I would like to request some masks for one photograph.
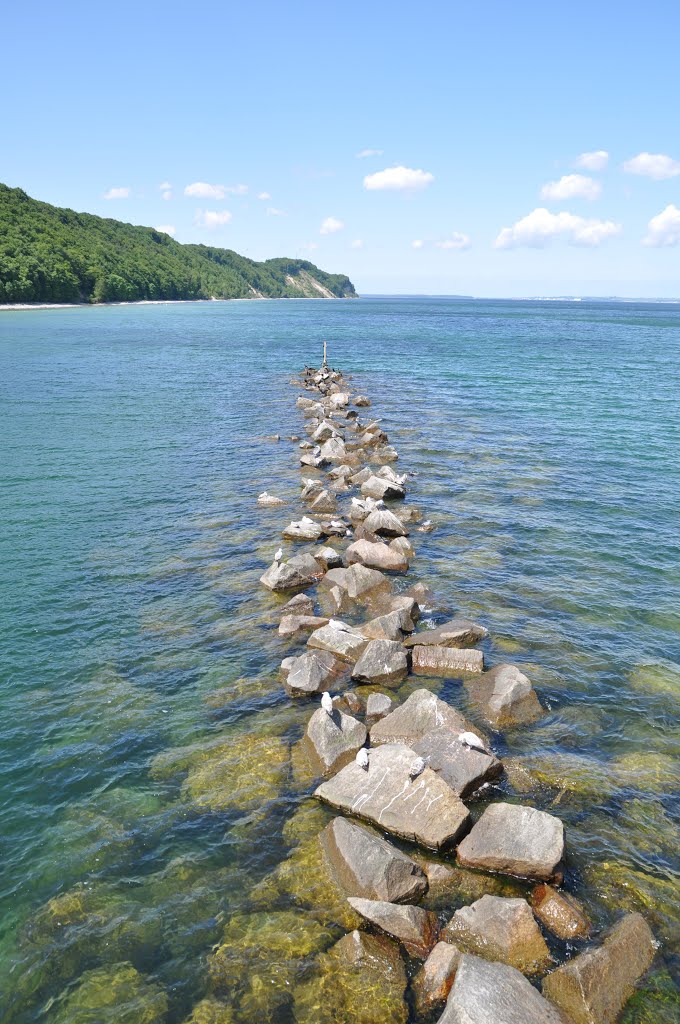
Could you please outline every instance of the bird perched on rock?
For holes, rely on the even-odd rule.
[[[283,557],[283,551],[280,547],[275,553],[274,558],[275,563],[280,563]]]
[[[460,743],[469,748],[488,754],[488,751],[482,740],[474,733],[467,731],[458,735],[458,739]]]
[[[369,752],[366,747],[361,747],[357,753],[355,759],[356,764],[361,768],[368,771],[369,763]]]
[[[416,757],[409,767],[409,775],[411,779],[417,778],[425,769],[427,765],[426,759],[422,757]]]
[[[321,706],[324,711],[330,716],[333,712],[333,704],[332,699],[330,693],[326,691],[322,694],[321,701]]]

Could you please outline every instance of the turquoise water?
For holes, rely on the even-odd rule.
[[[550,714],[537,726],[497,740],[516,791],[531,785],[532,801],[560,813],[568,829],[570,885],[604,926],[621,906],[643,909],[662,943],[658,974],[677,968],[680,939],[677,872],[680,669],[680,308],[653,304],[492,302],[437,299],[368,299],[349,302],[282,301],[133,306],[0,314],[0,370],[4,527],[0,540],[3,628],[0,634],[0,990],[7,1022],[70,1021],[85,972],[132,962],[142,988],[129,1020],[181,1022],[210,987],[205,958],[231,924],[263,906],[275,924],[296,902],[285,891],[266,904],[261,889],[296,843],[286,825],[310,786],[258,770],[299,737],[310,707],[290,706],[275,677],[279,662],[294,646],[277,637],[274,599],[256,583],[279,543],[279,531],[299,509],[296,447],[284,438],[301,428],[289,379],[302,365],[319,361],[321,338],[329,339],[331,357],[373,401],[405,468],[417,472],[412,497],[437,529],[421,537],[412,575],[431,584],[444,608],[472,615],[490,628],[486,659],[524,664]],[[244,776],[257,765],[262,791],[208,807],[185,782],[186,765],[175,749],[228,741],[239,751]],[[263,512],[254,501],[264,488],[290,500],[290,508]],[[262,1019],[262,1005],[243,999],[235,1020]],[[273,1021],[293,1019],[283,1001],[267,1007]],[[443,695],[464,707],[464,689],[450,682]],[[275,749],[252,748],[264,736]]]

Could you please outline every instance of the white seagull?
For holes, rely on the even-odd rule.
[[[460,743],[469,748],[488,754],[489,752],[481,739],[475,734],[469,731],[458,734],[458,739]]]
[[[333,712],[333,704],[332,699],[330,693],[326,691],[322,694],[321,701],[321,707],[330,717]]]
[[[361,768],[368,771],[369,763],[369,752],[367,748],[361,747],[357,753],[355,759],[356,764]]]
[[[280,547],[275,553],[274,558],[275,563],[280,563],[283,557],[283,551]]]
[[[427,765],[426,759],[422,757],[416,757],[409,767],[409,775],[411,779],[417,778],[425,769]]]

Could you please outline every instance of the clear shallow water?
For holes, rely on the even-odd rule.
[[[661,305],[473,302],[428,299],[377,299],[352,302],[276,302],[153,306],[4,313],[0,318],[4,518],[0,557],[4,624],[0,637],[0,990],[8,1022],[71,1020],[82,982],[111,990],[111,977],[84,973],[130,961],[142,978],[119,977],[121,990],[135,993],[130,1020],[182,1022],[209,987],[205,957],[225,934],[246,963],[253,959],[242,925],[263,913],[255,946],[290,931],[291,891],[268,884],[305,832],[286,826],[310,786],[286,760],[310,710],[287,702],[276,679],[277,664],[294,646],[276,636],[275,601],[256,583],[297,503],[299,473],[292,444],[264,439],[301,430],[289,378],[329,340],[332,359],[371,397],[405,468],[418,472],[410,497],[438,527],[418,540],[413,576],[432,584],[444,608],[475,616],[490,629],[486,658],[526,665],[550,714],[538,725],[498,740],[516,793],[531,786],[531,801],[559,812],[568,827],[570,888],[589,903],[598,926],[624,907],[643,908],[663,944],[658,973],[677,966],[680,929],[677,882],[680,637],[679,310]],[[259,789],[219,801],[226,782],[199,753],[228,742],[237,764],[226,788],[255,773]],[[250,990],[239,998],[236,1020],[291,1019],[286,1003],[263,1004]],[[264,487],[292,501],[289,509],[261,511],[254,500]],[[465,688],[450,682],[442,694],[465,708]],[[312,938],[313,953],[341,933]]]

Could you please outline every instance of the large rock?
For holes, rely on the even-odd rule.
[[[314,603],[312,598],[308,594],[301,593],[296,595],[292,598],[284,605],[280,609],[282,616],[289,615],[314,616]]]
[[[484,627],[464,618],[455,618],[433,629],[420,631],[406,641],[409,646],[421,645],[426,646],[437,646],[453,648],[462,648],[475,643],[488,636],[488,630]]]
[[[320,786],[315,793],[318,798],[337,808],[373,822],[385,830],[435,849],[443,848],[453,844],[468,825],[469,815],[466,807],[449,786],[427,767],[415,778],[411,778],[411,769],[417,756],[413,750],[402,744],[387,744],[371,750],[367,770],[354,763],[349,764],[331,779]]]
[[[401,743],[412,746],[428,733],[440,728],[446,728],[456,735],[471,728],[464,717],[448,704],[426,689],[420,689],[413,692],[405,702],[374,726],[371,731],[371,743],[375,745],[386,743]]]
[[[371,405],[371,401],[367,396],[359,395],[354,400],[354,405],[358,407],[368,407]]]
[[[548,881],[554,878],[564,855],[564,828],[560,818],[530,807],[499,802],[489,806],[458,848],[458,860],[462,866]]]
[[[281,671],[284,678],[284,685],[287,693],[291,696],[307,696],[328,690],[332,682],[336,681],[343,673],[342,665],[331,653],[324,651],[309,651],[300,656],[287,658],[282,662]]]
[[[335,424],[328,420],[324,419],[316,426],[311,435],[313,441],[320,444],[330,439],[331,437],[338,436],[338,432]]]
[[[392,903],[399,903],[417,899],[427,891],[427,881],[424,872],[414,861],[386,840],[366,828],[337,816],[326,826],[321,836],[324,851],[334,875],[341,886],[349,894],[369,899],[386,900]]]
[[[307,749],[314,766],[320,769],[321,774],[326,775],[336,771],[354,758],[357,752],[366,743],[367,731],[364,725],[356,719],[335,709],[329,714],[322,708],[318,708],[310,718],[305,735]]]
[[[314,554],[314,558],[327,568],[328,570],[341,567],[343,563],[343,559],[341,554],[333,548],[329,546],[323,546],[315,550]]]
[[[327,624],[329,620],[323,617],[291,614],[292,615],[284,615],[281,619],[278,630],[279,635],[286,637],[292,637],[299,633],[310,632]]]
[[[388,500],[401,499],[405,498],[405,491],[403,486],[396,483],[374,475],[370,477],[361,484],[361,493],[366,496],[376,499]]]
[[[410,744],[416,752],[427,759],[430,768],[441,776],[452,789],[462,798],[471,794],[484,784],[498,777],[503,771],[502,763],[494,756],[467,746],[460,741],[457,734],[447,727],[443,727],[424,734],[421,738]]]
[[[422,967],[412,980],[412,991],[417,1016],[424,1016],[445,1002],[450,992],[461,956],[461,952],[453,943],[442,941],[435,945]]]
[[[655,954],[654,939],[647,923],[639,913],[631,913],[623,917],[606,936],[602,945],[576,956],[543,980],[542,992],[561,1008],[575,1024],[614,1024],[627,1000],[632,994],[636,983],[650,966]]]
[[[292,540],[313,542],[319,539],[322,535],[322,531],[319,524],[309,519],[304,519],[291,522],[282,532],[282,537]]]
[[[403,553],[381,542],[373,542],[363,539],[354,542],[347,548],[345,556],[348,565],[357,563],[384,571],[399,572],[407,571],[409,565],[408,560]]]
[[[337,462],[343,460],[346,455],[346,449],[344,441],[336,437],[332,437],[321,446],[320,458],[324,460]]]
[[[446,1007],[437,1024],[570,1024],[558,1009],[547,1001],[517,969],[505,964],[487,961],[473,955],[463,954],[460,959]]]
[[[370,641],[356,663],[352,672],[352,677],[356,682],[392,687],[398,686],[408,676],[408,665],[406,652],[402,644],[396,641],[381,639],[376,639]]]
[[[480,678],[466,684],[470,697],[486,720],[494,729],[502,730],[533,722],[542,716],[543,710],[530,681],[517,667],[509,664],[502,664],[482,674]]]
[[[322,490],[310,501],[310,511],[317,513],[334,513],[337,509],[337,501],[328,491]]]
[[[360,625],[363,635],[372,639],[397,640],[402,640],[405,633],[414,628],[412,621],[405,609],[397,609]]]
[[[306,588],[323,576],[324,570],[312,556],[300,555],[290,559],[286,562],[274,562],[259,580],[268,589],[275,592]]]
[[[531,905],[535,915],[543,924],[546,928],[559,938],[566,941],[577,939],[587,939],[590,933],[590,923],[581,905],[574,897],[559,891],[549,885],[543,883],[535,886],[531,894]]]
[[[409,954],[420,959],[426,958],[437,941],[438,925],[437,915],[416,906],[404,906],[390,902],[351,897],[347,900],[355,911],[371,923],[402,943]]]
[[[474,903],[457,910],[443,932],[443,937],[465,951],[475,953],[487,959],[502,961],[530,975],[546,971],[553,961],[527,900],[486,895]]]
[[[395,514],[386,509],[379,509],[370,513],[364,521],[364,528],[367,532],[379,535],[393,537],[404,537],[408,535],[408,531],[400,520]]]
[[[390,713],[394,706],[393,700],[387,695],[382,693],[374,692],[369,695],[366,704],[366,724],[369,726],[375,723]]]
[[[323,581],[325,587],[337,586],[346,592],[349,598],[356,599],[376,588],[389,586],[389,582],[383,573],[360,564],[356,564],[346,568],[331,569],[326,575]]]
[[[413,647],[412,664],[412,670],[414,674],[448,678],[455,677],[463,673],[479,673],[483,671],[483,652],[474,649],[464,650],[447,647],[417,645]]]
[[[327,625],[316,630],[312,633],[308,641],[308,647],[316,649],[325,650],[346,661],[354,662],[360,657],[369,642],[358,630],[336,619],[331,619]]]

